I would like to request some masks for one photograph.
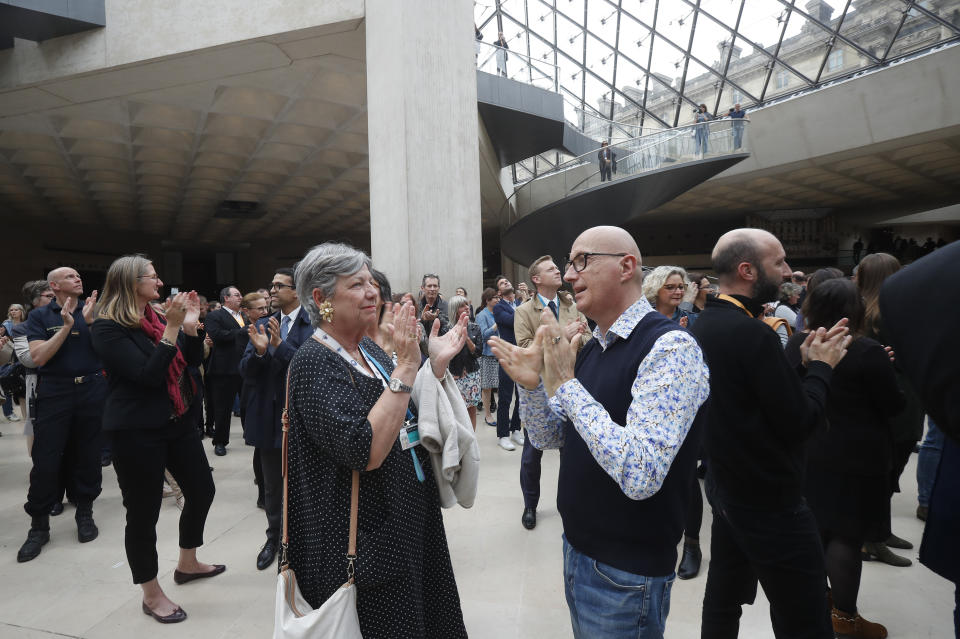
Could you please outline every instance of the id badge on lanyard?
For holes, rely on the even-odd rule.
[[[399,433],[399,442],[403,450],[410,450],[417,479],[421,483],[425,481],[425,475],[421,464],[414,448],[421,443],[417,424],[414,420],[414,416],[408,407],[405,422]],[[361,350],[366,358],[381,374],[384,380],[389,379],[389,376],[377,360],[373,358],[361,347]]]

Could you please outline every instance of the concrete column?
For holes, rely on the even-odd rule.
[[[371,226],[371,252],[375,266],[389,275],[394,291],[418,291],[423,273],[438,273],[442,292],[448,299],[459,285],[466,288],[475,305],[480,303],[482,264],[477,103],[472,6],[471,0],[421,0],[414,2],[391,0],[366,0],[366,46]]]

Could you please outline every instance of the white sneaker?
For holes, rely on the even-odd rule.
[[[512,451],[516,448],[510,438],[511,437],[500,437],[498,443],[498,445],[503,449],[508,451]]]
[[[518,430],[511,433],[510,438],[515,444],[522,447],[524,444],[524,436],[522,431]]]
[[[9,421],[14,422],[20,421],[22,419],[16,413],[12,413],[8,418]]]

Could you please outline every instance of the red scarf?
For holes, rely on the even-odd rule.
[[[175,345],[177,351],[173,360],[167,369],[166,378],[167,393],[173,405],[175,416],[180,417],[190,408],[185,401],[180,387],[180,383],[187,364],[185,359],[179,347]],[[145,309],[144,316],[141,321],[141,327],[144,332],[154,343],[158,344],[165,330],[166,325],[148,303]],[[189,379],[191,386],[193,385],[193,380]]]

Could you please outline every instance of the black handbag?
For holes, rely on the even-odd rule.
[[[6,396],[14,398],[25,397],[26,393],[26,383],[25,379],[26,371],[26,367],[18,361],[14,361],[0,367],[0,387]]]

